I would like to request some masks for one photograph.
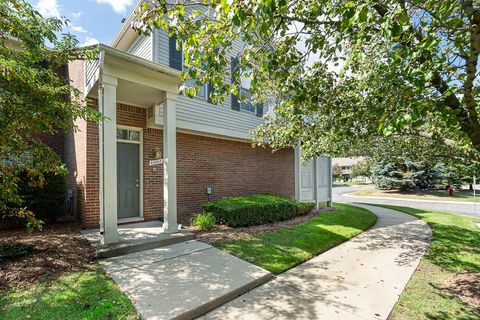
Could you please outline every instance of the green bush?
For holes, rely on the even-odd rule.
[[[217,223],[221,223],[233,227],[242,227],[262,224],[291,219],[297,215],[309,212],[313,208],[311,204],[302,204],[287,197],[265,194],[253,195],[227,198],[204,204],[203,208],[205,212],[211,212],[215,217]]]
[[[54,221],[64,213],[66,196],[67,182],[67,178],[66,174],[44,173],[45,182],[42,187],[38,186],[32,186],[28,183],[29,179],[23,176],[20,185],[20,194],[24,202],[22,205],[33,212],[36,218],[48,222]]]
[[[203,230],[210,230],[214,228],[215,224],[215,218],[213,214],[211,213],[201,213],[199,214],[195,214],[192,219],[192,223],[193,225],[198,227]]]
[[[297,214],[300,215],[304,215],[308,214],[314,209],[315,205],[315,203],[309,202],[307,203],[299,203],[297,204],[298,208]]]

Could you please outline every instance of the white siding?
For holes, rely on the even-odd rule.
[[[147,35],[149,36],[139,36],[137,39],[127,51],[127,52],[144,59],[152,61],[153,56],[152,51],[153,53],[152,40],[153,39],[152,35]]]

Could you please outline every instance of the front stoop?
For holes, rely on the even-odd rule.
[[[83,235],[96,250],[96,258],[101,259],[115,257],[137,252],[148,250],[186,241],[194,239],[194,233],[180,232],[172,234],[167,234],[163,232],[162,223],[158,221],[139,223],[125,224],[118,227],[119,237],[120,242],[103,246],[101,243],[101,236],[98,230],[86,230],[82,231]]]
[[[237,297],[270,280],[274,277],[267,271],[202,242],[193,240],[153,249],[101,260],[100,262],[106,271],[126,294],[132,299],[142,319],[154,320],[167,319],[193,319],[212,310]]]

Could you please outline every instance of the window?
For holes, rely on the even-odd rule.
[[[208,96],[207,91],[207,86],[206,84],[203,84],[199,87],[199,91],[197,95],[196,96],[198,97],[206,100]],[[196,85],[195,81],[190,79],[188,79],[185,84],[186,87],[195,87]]]
[[[131,130],[127,129],[117,128],[117,139],[120,140],[132,141],[139,142],[140,140],[140,132],[135,130]]]
[[[240,110],[242,110],[254,113],[256,112],[256,108],[252,101],[250,92],[246,89],[242,87],[240,90],[240,95],[242,99],[245,98],[245,100],[240,102]]]

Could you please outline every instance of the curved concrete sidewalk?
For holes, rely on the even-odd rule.
[[[203,319],[317,319],[337,320],[355,319],[386,319],[418,265],[430,242],[431,230],[427,224],[412,216],[388,209],[365,205],[357,205],[373,211],[378,217],[377,223],[369,230],[354,238],[278,276],[273,280],[237,298],[205,315]]]

